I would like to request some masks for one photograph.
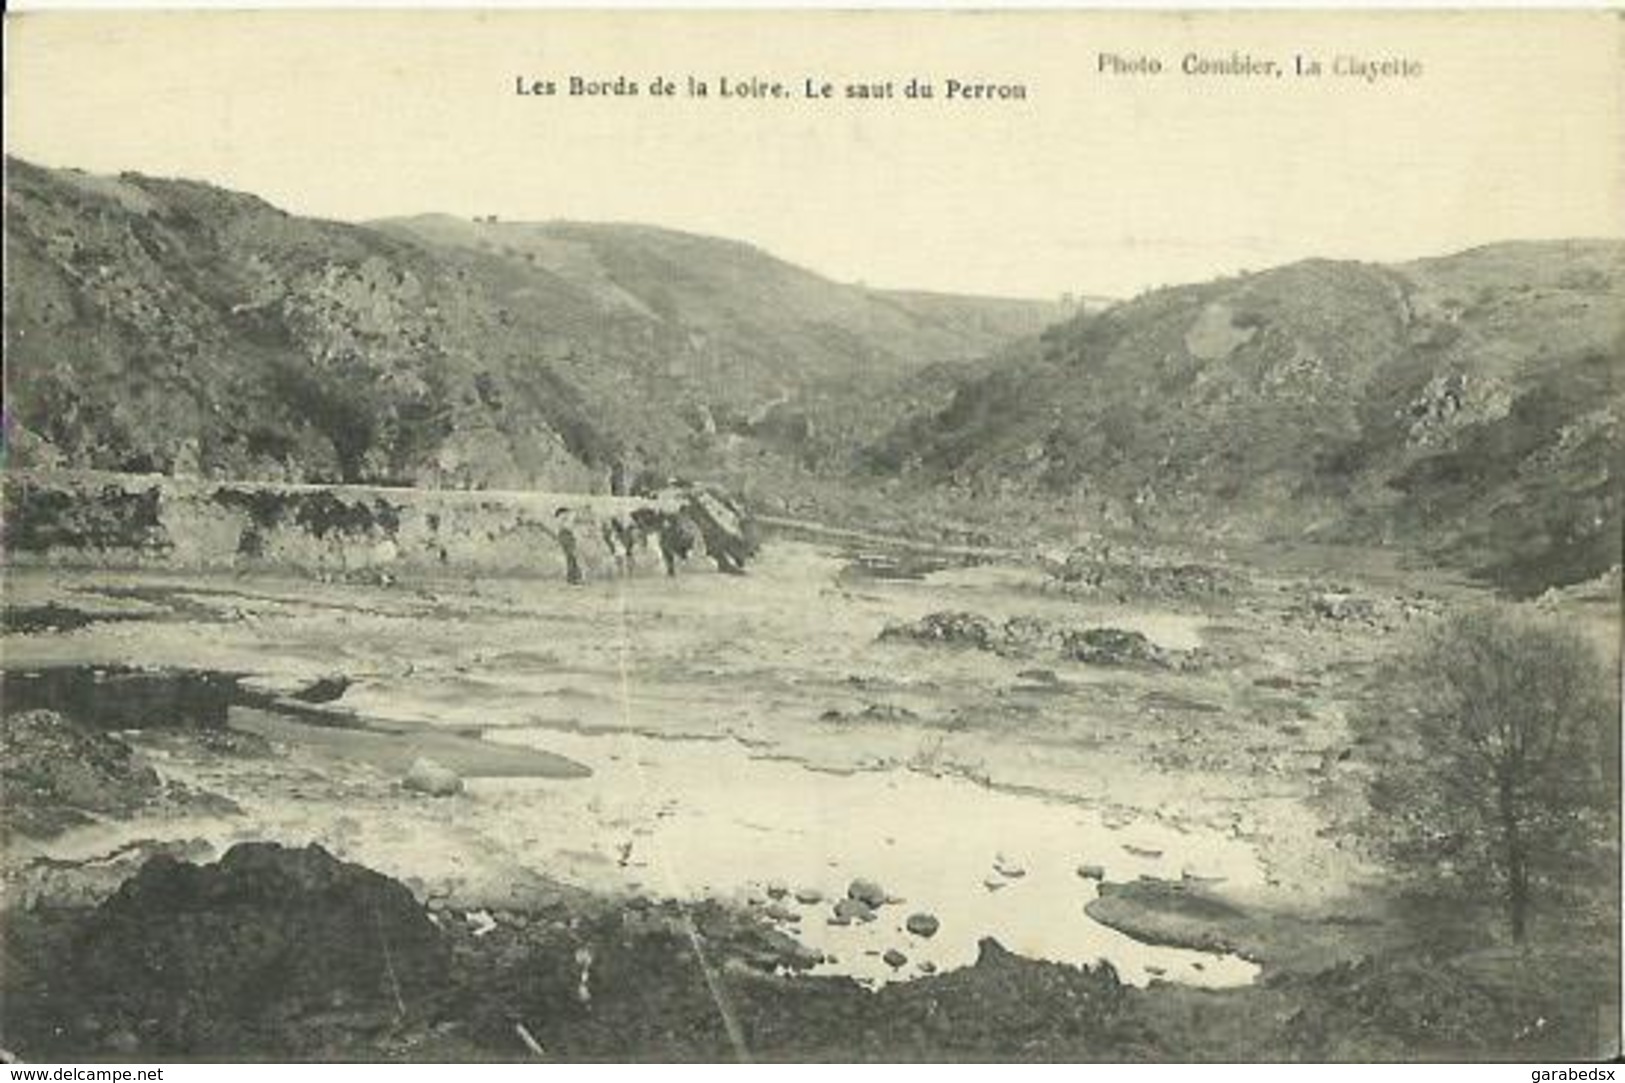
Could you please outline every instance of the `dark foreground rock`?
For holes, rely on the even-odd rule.
[[[476,927],[449,909],[431,917],[402,884],[312,848],[243,843],[212,866],[156,857],[94,910],[8,914],[0,1043],[27,1059],[115,1059],[530,1060],[652,1060],[1138,1059],[1156,1054],[1151,1036],[1126,1010],[1131,994],[1109,967],[1077,968],[1020,959],[987,940],[974,967],[875,991],[841,977],[785,976],[816,964],[816,955],[752,915],[719,905],[569,897],[525,913],[499,912]]]
[[[29,1011],[60,1030],[66,1049],[121,1051],[125,1045],[163,1056],[299,1055],[308,1052],[310,1021],[324,1017],[342,1029],[390,1027],[427,1012],[445,987],[449,954],[439,931],[405,886],[368,869],[337,860],[318,845],[296,850],[267,842],[235,845],[217,864],[197,865],[165,856],[154,858],[78,925],[51,977],[41,973],[37,999],[27,997]]]
[[[413,1061],[1065,1061],[1344,1059],[1420,1055],[1549,1060],[1596,1055],[1598,1007],[1617,970],[1520,952],[1506,958],[1417,960],[1397,953],[1356,965],[1281,974],[1247,987],[1216,991],[1158,983],[1144,990],[1123,985],[1110,965],[1079,967],[1020,958],[986,938],[972,966],[869,990],[843,977],[789,974],[817,963],[811,953],[749,911],[723,905],[562,894],[525,911],[426,914],[403,885],[310,847],[237,846],[216,866],[155,858],[98,909],[68,913],[36,909],[6,914],[0,1045],[27,1059],[227,1059]],[[1205,911],[1210,902],[1184,898],[1176,908]]]

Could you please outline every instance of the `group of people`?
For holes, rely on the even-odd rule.
[[[650,497],[649,502],[625,515],[613,515],[600,521],[601,538],[625,574],[634,572],[639,551],[647,548],[651,540],[656,544],[667,576],[676,576],[679,565],[689,560],[698,546],[723,574],[742,575],[747,561],[756,555],[759,545],[752,521],[733,500],[719,491],[692,483],[673,482],[651,492],[636,494]],[[584,581],[572,509],[560,506],[555,513],[555,536],[565,556],[567,582],[578,585]]]

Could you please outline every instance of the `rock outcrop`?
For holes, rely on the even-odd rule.
[[[86,728],[51,710],[39,709],[10,714],[0,720],[0,782],[4,791],[5,829],[32,836],[47,836],[90,820],[93,814],[128,814],[159,798],[164,790],[159,775],[136,756],[128,744],[115,735]]]
[[[288,1054],[292,1028],[318,1032],[324,1015],[354,1027],[361,1017],[380,1025],[422,1015],[445,990],[450,954],[439,929],[405,886],[371,870],[338,860],[317,845],[295,850],[271,842],[236,845],[215,864],[197,865],[163,856],[153,858],[90,915],[73,940],[63,982],[53,989],[54,1000],[87,1040],[132,1043],[150,1053],[175,1056],[243,1056],[271,1048]]]

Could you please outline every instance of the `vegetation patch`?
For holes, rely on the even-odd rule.
[[[29,479],[8,478],[5,487],[5,543],[13,551],[40,553],[60,549],[156,551],[171,547],[160,517],[161,491],[157,483],[134,489],[112,483],[84,493]]]

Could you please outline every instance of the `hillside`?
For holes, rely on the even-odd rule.
[[[809,386],[891,381],[923,366],[977,356],[1049,323],[1061,310],[1046,303],[891,294],[831,282],[739,243],[635,226],[476,223],[435,216],[361,226],[294,217],[248,194],[131,174],[105,178],[6,160],[6,347],[11,449],[19,463],[267,479],[573,489],[602,486],[611,462],[699,470],[774,443],[769,412],[792,407]]]
[[[7,160],[5,306],[9,448],[13,463],[250,479],[574,490],[603,489],[613,463],[733,478],[770,494],[802,485],[809,467],[836,485],[854,460],[881,475],[973,498],[990,493],[1040,498],[1071,526],[1416,546],[1521,591],[1583,580],[1619,562],[1621,394],[1617,380],[1625,290],[1625,242],[1520,242],[1395,266],[1313,260],[1247,276],[1156,291],[1119,305],[1070,313],[1057,304],[870,289],[831,281],[737,242],[635,225],[469,221],[434,214],[361,226],[294,217],[249,194],[131,174],[110,179]]]
[[[874,289],[830,281],[740,242],[639,225],[470,221],[440,214],[374,222],[381,231],[431,246],[451,260],[481,254],[527,275],[502,280],[504,301],[522,322],[530,317],[532,276],[563,282],[596,301],[602,321],[631,324],[644,339],[620,343],[614,370],[590,352],[567,352],[553,364],[613,412],[627,411],[621,425],[649,432],[681,418],[685,438],[702,433],[714,450],[734,450],[733,460],[768,447],[808,464],[842,466],[851,449],[879,436],[908,408],[918,405],[920,390],[953,386],[942,374],[976,362],[1011,342],[1032,337],[1072,311],[1059,303]],[[658,412],[654,418],[635,413],[640,407]]]
[[[911,416],[869,450],[874,470],[975,492],[1011,488],[1060,500],[1089,526],[1133,524],[1217,535],[1414,544],[1521,591],[1588,578],[1620,561],[1621,390],[1618,378],[1625,281],[1625,242],[1507,243],[1394,267],[1315,260],[1247,276],[1159,291],[1049,330],[1025,355],[961,384],[946,406]]]
[[[683,334],[663,375],[676,375],[717,402],[741,408],[757,407],[806,386],[856,375],[895,376],[932,362],[974,358],[1015,337],[1035,334],[1067,313],[1058,305],[1025,301],[875,290],[833,282],[739,242],[640,225],[469,221],[441,214],[373,223],[380,230],[442,248],[487,253],[515,267],[567,283],[589,297],[606,313],[639,317]]]

